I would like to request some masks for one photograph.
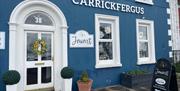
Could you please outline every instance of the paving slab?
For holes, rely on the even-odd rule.
[[[110,86],[103,88],[99,88],[92,91],[150,91],[151,86],[147,87],[142,87],[132,88],[128,88],[124,86],[120,85],[113,85],[115,86]],[[178,88],[180,91],[180,79],[177,79],[178,84]]]

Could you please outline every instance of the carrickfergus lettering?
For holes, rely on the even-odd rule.
[[[119,3],[109,1],[101,0],[72,0],[72,2],[76,5],[86,6],[89,7],[93,7],[105,9],[118,11],[130,13],[143,14],[144,14],[144,8],[142,7],[135,6]]]

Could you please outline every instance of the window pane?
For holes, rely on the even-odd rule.
[[[53,24],[50,18],[46,15],[42,13],[35,13],[27,17],[26,22],[25,20],[25,24],[30,24],[43,25],[53,25]]]
[[[38,80],[38,69],[36,68],[28,68],[27,71],[27,85],[37,84]]]
[[[139,26],[139,39],[146,40],[148,40],[147,29],[147,27],[145,26]]]
[[[112,29],[111,26],[112,28],[111,24],[105,23],[100,23],[100,39],[111,39],[112,37]]]
[[[42,61],[45,60],[51,60],[51,46],[52,48],[51,44],[51,40],[52,36],[51,38],[52,35],[50,34],[42,33],[42,40],[43,38],[46,42],[47,46],[47,52],[45,52],[42,56]]]
[[[41,73],[41,82],[43,83],[47,83],[51,82],[51,73],[52,75],[51,71],[51,67],[44,67],[40,70],[42,70]]]
[[[38,34],[36,33],[27,33],[27,61],[37,61],[38,60],[38,56],[32,51],[32,48],[34,41],[38,39]]]
[[[148,42],[140,42],[139,45],[139,52],[140,58],[149,57],[148,50],[149,52],[148,47]]]
[[[100,42],[99,45],[99,60],[112,60],[113,58],[113,53],[112,42]]]

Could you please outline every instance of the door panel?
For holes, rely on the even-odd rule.
[[[38,61],[38,56],[33,53],[32,49],[32,45],[34,41],[38,39],[38,33],[27,33],[27,42],[28,40],[27,45],[27,61]]]
[[[26,82],[27,85],[38,84],[38,68],[27,68],[27,84]]]
[[[53,33],[51,32],[42,32],[26,31],[25,34],[26,41],[25,45],[26,49],[26,55],[25,66],[26,64],[25,75],[26,79],[25,84],[25,89],[28,90],[39,89],[44,88],[53,87],[53,54]],[[47,50],[44,54],[40,55],[37,54],[32,51],[32,47],[35,40],[45,40],[45,42]],[[39,43],[38,47],[38,51],[39,49],[40,51],[42,46]]]
[[[42,67],[41,70],[41,83],[47,83],[51,82],[51,77],[52,79],[51,75],[51,71],[52,73],[51,67]]]
[[[51,51],[52,48],[51,43],[52,45],[51,41],[52,43],[51,39],[52,39],[51,35],[52,36],[51,34],[43,33],[42,32],[42,37],[41,35],[42,39],[44,39],[47,43],[47,52],[43,55],[41,56],[41,60],[44,61],[51,60],[52,59],[51,54],[52,56],[52,49]]]

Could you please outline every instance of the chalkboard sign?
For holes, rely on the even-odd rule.
[[[170,90],[168,91],[178,91],[178,88],[176,74],[175,68],[176,67],[172,66],[172,71],[170,83]]]
[[[178,91],[177,84],[176,76],[175,72],[175,68],[171,65],[170,61],[166,59],[159,59],[156,64],[154,69],[154,73],[152,82],[152,86],[151,91]]]

